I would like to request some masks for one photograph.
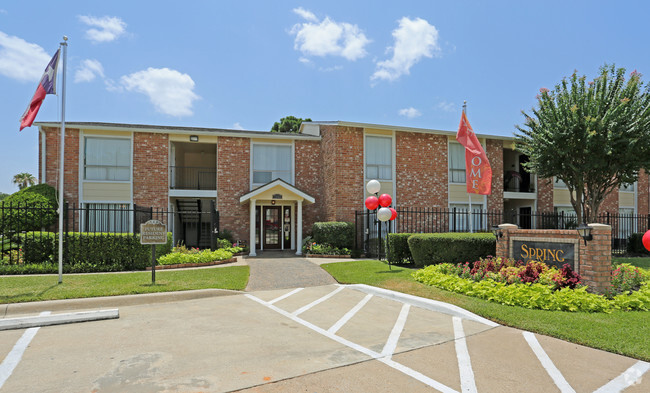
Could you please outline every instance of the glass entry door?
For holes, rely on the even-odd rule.
[[[271,207],[263,207],[263,249],[281,249],[282,232],[281,207],[279,206],[275,206]]]

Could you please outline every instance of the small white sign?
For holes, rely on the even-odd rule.
[[[140,225],[140,244],[165,244],[167,241],[167,230],[165,224],[157,220],[150,220],[145,223]]]

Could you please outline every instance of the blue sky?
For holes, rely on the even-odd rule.
[[[468,117],[476,133],[512,136],[515,124],[522,124],[521,110],[530,110],[541,87],[552,87],[575,70],[591,79],[606,62],[641,72],[645,81],[650,79],[650,51],[646,50],[650,33],[647,23],[650,6],[642,1],[554,1],[532,2],[500,1],[222,1],[109,1],[13,1],[0,3],[0,126],[3,137],[0,147],[0,192],[11,193],[18,189],[11,181],[15,173],[28,172],[38,176],[37,127],[19,130],[19,118],[25,110],[48,63],[64,34],[69,37],[67,79],[66,120],[209,127],[265,131],[283,116],[292,115],[320,120],[339,120],[456,131],[464,99],[468,101]],[[35,121],[60,121],[60,97],[48,95]]]

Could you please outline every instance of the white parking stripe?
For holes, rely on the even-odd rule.
[[[461,391],[464,392],[477,393],[477,388],[475,382],[475,378],[472,367],[461,318],[457,317],[452,317],[455,340],[455,347],[457,355],[461,386]]]
[[[0,389],[9,378],[20,361],[26,349],[40,328],[41,327],[34,327],[26,330],[0,365]],[[40,316],[50,315],[50,311],[40,312]]]
[[[395,324],[383,349],[381,355],[390,358],[396,349],[399,338],[402,332],[411,306],[407,304],[403,304],[402,308]]]
[[[533,333],[529,332],[522,332],[525,339],[544,368],[562,393],[575,393],[575,391],[569,384],[548,356],[541,346]]]
[[[284,299],[289,297],[294,294],[299,292],[305,288],[297,288],[293,290],[270,301],[269,300],[269,304],[273,304]]]
[[[385,357],[374,351],[340,337],[329,332],[298,317],[293,315],[250,294],[243,295],[256,302],[261,304],[300,324],[314,331],[339,343],[353,349],[381,362],[415,379],[444,393],[459,393],[459,392],[412,369]]]
[[[638,361],[619,376],[597,390],[593,393],[616,393],[621,392],[641,379],[644,373],[650,369],[650,363],[642,361]]]
[[[374,295],[367,294],[358,304],[349,311],[338,321],[331,327],[328,330],[329,333],[334,334],[352,318]]]
[[[308,304],[293,312],[292,315],[296,316],[308,310],[314,306],[326,300],[327,300],[333,296],[337,293],[344,289],[344,287],[340,286],[328,294]]]

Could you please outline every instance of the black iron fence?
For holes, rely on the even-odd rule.
[[[546,212],[498,211],[474,209],[470,212],[466,209],[448,208],[405,208],[397,207],[397,218],[393,221],[382,223],[377,220],[375,211],[357,211],[355,215],[355,248],[365,251],[366,255],[373,256],[385,257],[385,239],[387,233],[436,233],[459,232],[490,232],[493,226],[505,223],[511,223],[526,229],[577,229],[578,223],[575,215],[562,212]],[[622,214],[602,213],[598,218],[597,222],[612,226],[612,253],[617,254],[622,254],[626,252],[627,244],[630,234],[644,232],[650,229],[650,215]]]
[[[126,204],[96,203],[71,206],[66,203],[63,207],[63,219],[64,261],[71,242],[84,242],[84,234],[90,234],[94,237],[120,234],[126,236],[137,236],[140,231],[140,225],[150,220],[158,220],[167,226],[167,230],[172,233],[174,244],[183,244],[188,247],[205,248],[215,248],[219,230],[219,214],[212,200],[209,206],[196,205],[199,209],[170,210]],[[11,264],[22,263],[23,246],[27,239],[33,245],[35,240],[47,238],[58,234],[59,222],[58,210],[50,205],[15,204],[0,202],[0,263]],[[83,250],[83,243],[74,248]]]

